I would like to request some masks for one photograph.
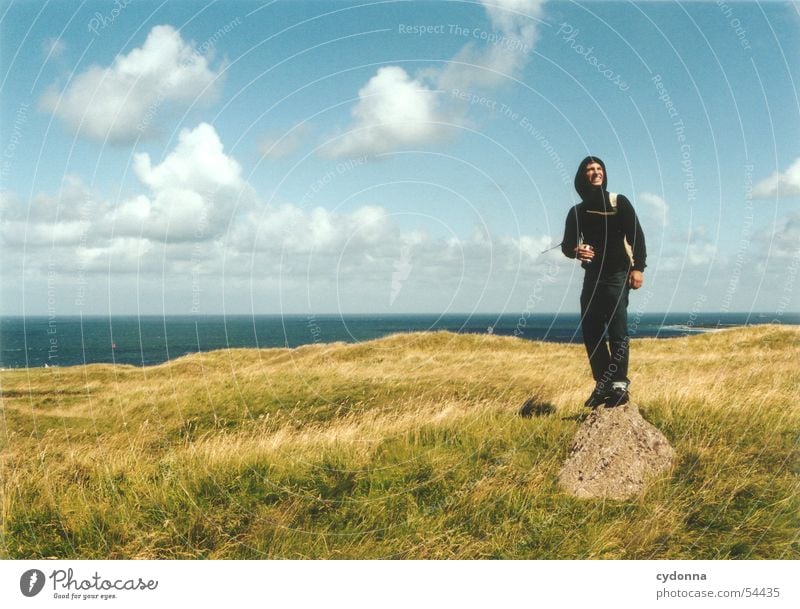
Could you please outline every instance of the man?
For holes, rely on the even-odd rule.
[[[584,282],[580,299],[582,334],[596,386],[584,405],[594,408],[602,404],[611,407],[629,402],[629,382],[628,376],[629,342],[627,323],[628,292],[642,287],[646,256],[645,238],[633,207],[627,198],[607,192],[607,175],[605,165],[599,158],[590,156],[581,161],[573,185],[583,201],[570,210],[566,219],[562,251],[568,258],[577,258],[585,270]]]

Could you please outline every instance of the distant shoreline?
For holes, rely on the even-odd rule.
[[[146,367],[159,365],[193,354],[229,350],[247,350],[296,349],[312,345],[323,347],[337,344],[362,344],[399,335],[421,335],[448,332],[454,335],[494,336],[511,338],[515,336],[507,332],[488,332],[488,328],[481,331],[470,329],[456,331],[446,328],[435,328],[431,329],[396,330],[361,340],[345,340],[341,338],[332,340],[312,340],[293,345],[255,344],[226,344],[195,348],[189,348],[167,344],[166,357],[156,357],[150,360],[145,359],[145,347],[139,343],[119,350],[114,342],[113,350],[106,348],[104,352],[88,357],[86,351],[81,352],[81,361],[59,361],[59,357],[48,358],[33,365],[24,365],[25,362],[19,355],[17,361],[23,365],[1,365],[0,371],[19,370],[43,368],[69,368],[94,364],[107,365],[131,365],[137,367]],[[633,327],[631,331],[631,340],[651,339],[662,340],[688,338],[702,335],[769,325],[777,327],[796,327],[800,325],[796,323],[782,324],[770,324],[760,323],[719,325],[715,326],[705,325],[674,324],[662,326],[660,334],[637,333]],[[535,343],[582,345],[580,334],[576,331],[570,339],[518,336],[523,340]],[[132,361],[130,356],[134,350],[141,360],[137,358]],[[9,350],[3,347],[3,351],[6,356]]]
[[[453,312],[418,312],[404,313],[390,312],[354,313],[320,312],[310,311],[305,313],[227,313],[223,312],[211,313],[126,313],[109,315],[105,314],[77,314],[57,315],[55,319],[64,320],[133,319],[208,319],[227,318],[231,319],[254,318],[278,318],[297,319],[312,316],[328,318],[392,318],[415,317],[460,317],[471,316],[492,317],[524,315],[525,311],[496,312],[498,311],[482,312],[457,311]],[[787,325],[800,325],[800,311],[789,311],[778,314],[770,312],[724,311],[709,311],[702,314],[706,316],[745,316],[758,319],[772,319],[761,323],[781,322],[781,318],[786,317],[796,320],[787,323]],[[50,319],[49,315],[45,313],[33,314],[8,314],[0,315],[0,320],[13,319]],[[683,316],[690,317],[698,313],[691,311],[652,311],[645,314],[649,316]],[[539,317],[550,317],[560,315],[580,315],[579,311],[537,311],[532,314]],[[634,316],[634,311],[629,308],[629,317]]]

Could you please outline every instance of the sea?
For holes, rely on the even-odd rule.
[[[308,344],[337,342],[356,343],[398,333],[442,331],[461,333],[517,336],[521,339],[565,343],[581,343],[580,315],[576,313],[447,314],[344,315],[138,316],[84,317],[0,317],[0,368],[11,368],[83,365],[93,363],[109,363],[142,366],[158,364],[192,353],[231,348],[290,348]],[[800,325],[800,314],[783,313],[778,320],[773,313],[651,313],[636,315],[629,312],[629,330],[632,338],[651,337],[667,339],[734,327],[770,323]]]

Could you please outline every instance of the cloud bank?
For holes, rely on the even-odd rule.
[[[268,204],[259,199],[251,185],[243,178],[240,163],[226,152],[214,126],[204,123],[181,132],[174,147],[159,164],[143,153],[134,155],[133,170],[142,191],[119,201],[107,201],[76,177],[67,177],[56,195],[40,194],[28,203],[7,192],[0,197],[0,238],[7,279],[24,275],[34,286],[57,281],[65,293],[81,293],[81,302],[97,303],[88,295],[121,285],[133,294],[148,289],[192,294],[197,285],[218,294],[224,285],[236,291],[239,303],[244,295],[274,289],[299,301],[306,292],[330,308],[332,295],[342,291],[355,304],[413,310],[421,294],[445,307],[452,294],[468,303],[475,294],[485,293],[497,298],[517,282],[518,275],[532,272],[543,259],[539,253],[550,243],[549,235],[496,236],[479,229],[466,237],[443,238],[429,235],[424,227],[402,228],[381,204],[367,204],[345,212],[289,203]]]

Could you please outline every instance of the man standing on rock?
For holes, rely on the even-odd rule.
[[[584,405],[594,408],[602,404],[611,407],[629,402],[628,380],[629,340],[627,324],[628,292],[642,287],[646,256],[645,238],[633,207],[627,197],[607,192],[607,177],[605,165],[599,158],[590,156],[582,161],[575,176],[574,185],[582,201],[570,210],[566,219],[562,250],[565,256],[578,259],[585,271],[581,298],[581,329],[596,386]]]

